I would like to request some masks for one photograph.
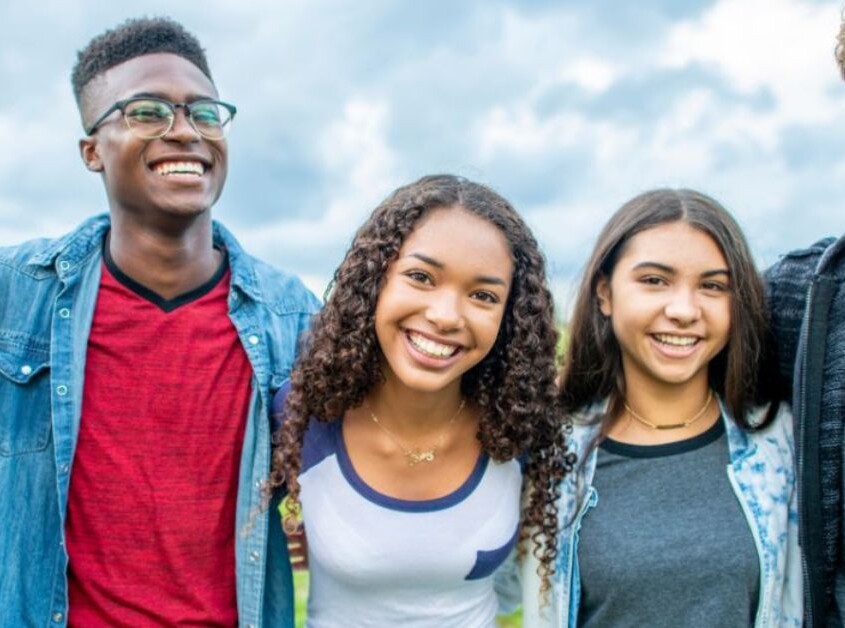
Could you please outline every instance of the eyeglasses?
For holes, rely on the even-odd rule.
[[[209,99],[200,100],[189,103],[174,103],[167,100],[153,97],[135,97],[117,101],[86,130],[87,135],[92,135],[113,112],[120,111],[129,130],[138,138],[150,140],[163,137],[172,129],[177,109],[182,107],[192,128],[201,136],[210,140],[219,140],[223,139],[237,110],[235,106],[224,102]]]

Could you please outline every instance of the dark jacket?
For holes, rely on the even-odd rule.
[[[845,423],[845,236],[837,241],[832,238],[821,241],[806,249],[791,252],[766,272],[772,322],[778,353],[779,370],[784,391],[791,393],[795,423],[798,467],[800,540],[804,556],[805,626],[843,626],[841,614],[845,609],[845,572],[842,554],[843,524],[843,427]]]

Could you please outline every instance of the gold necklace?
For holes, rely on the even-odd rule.
[[[707,399],[703,407],[690,419],[684,422],[664,425],[654,423],[637,414],[628,404],[625,400],[624,405],[627,412],[635,419],[641,423],[653,429],[662,430],[668,430],[684,428],[694,423],[702,417],[712,401],[713,392],[710,388]]]
[[[462,399],[460,404],[457,410],[448,421],[446,427],[442,430],[438,439],[435,445],[427,449],[416,448],[412,449],[407,448],[394,433],[393,433],[382,424],[367,401],[365,399],[364,404],[373,421],[400,449],[407,462],[408,466],[414,466],[421,462],[433,462],[436,457],[438,449],[442,446],[445,438],[446,431],[455,421],[465,406],[466,400]]]

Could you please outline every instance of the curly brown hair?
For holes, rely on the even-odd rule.
[[[482,185],[451,175],[432,175],[400,188],[381,203],[358,231],[347,254],[334,275],[326,305],[315,319],[306,345],[291,376],[291,387],[285,402],[283,427],[277,432],[269,490],[287,489],[290,512],[298,513],[302,443],[310,421],[339,421],[347,410],[361,405],[367,393],[383,380],[381,354],[374,323],[376,303],[389,265],[396,259],[404,241],[428,212],[437,209],[461,208],[498,226],[508,242],[514,263],[512,284],[497,338],[489,354],[462,377],[461,388],[464,396],[482,410],[477,436],[483,450],[496,462],[525,458],[523,486],[524,502],[518,547],[523,553],[529,534],[534,542],[533,553],[540,562],[539,573],[546,589],[557,554],[558,506],[561,480],[574,464],[574,456],[566,450],[568,430],[557,405],[555,350],[557,339],[552,298],[546,283],[544,259],[528,226],[504,198]]]

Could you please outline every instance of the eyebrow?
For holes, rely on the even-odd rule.
[[[407,255],[407,257],[413,257],[418,259],[429,265],[439,269],[442,269],[446,266],[441,262],[424,254],[416,252],[414,252]],[[484,275],[479,275],[474,278],[475,281],[479,283],[491,284],[505,286],[507,282],[500,277]]]
[[[646,268],[652,268],[670,274],[675,274],[676,270],[670,266],[656,262],[646,261],[638,264],[633,267],[633,270],[638,270]],[[713,269],[702,273],[700,277],[707,278],[717,275],[725,275],[729,277],[732,275],[728,269]]]

